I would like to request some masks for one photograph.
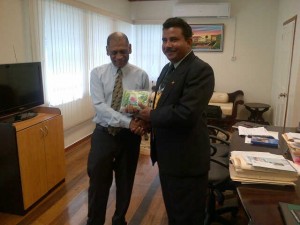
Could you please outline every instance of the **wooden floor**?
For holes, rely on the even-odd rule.
[[[86,139],[84,142],[67,151],[66,156],[67,173],[65,182],[52,192],[35,207],[24,216],[19,216],[10,214],[0,213],[0,225],[82,225],[86,224],[87,206],[87,192],[89,179],[87,175],[86,168],[87,158],[90,147],[90,139]],[[157,166],[152,166],[149,155],[141,154],[139,160],[132,197],[130,206],[126,218],[129,225],[168,225],[164,204],[162,199]],[[106,225],[111,225],[111,218],[113,214],[115,205],[114,203],[115,197],[115,186],[113,185],[108,203]],[[233,224],[243,224],[237,221]]]

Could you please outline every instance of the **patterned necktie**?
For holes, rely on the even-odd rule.
[[[121,69],[119,68],[117,72],[117,76],[115,82],[113,91],[112,98],[111,108],[115,110],[115,111],[119,111],[121,104],[122,97],[123,93],[122,80],[123,75]],[[113,127],[109,126],[108,128],[108,132],[112,135],[114,136],[122,129],[119,127]]]

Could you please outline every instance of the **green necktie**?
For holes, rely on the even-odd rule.
[[[119,68],[117,72],[117,76],[115,82],[113,91],[112,98],[111,108],[115,110],[115,111],[119,111],[121,104],[122,97],[123,93],[122,80],[123,75],[121,69]],[[109,126],[108,128],[108,132],[112,135],[114,136],[122,129],[119,127],[113,127]]]

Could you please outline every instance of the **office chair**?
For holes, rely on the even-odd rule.
[[[224,225],[231,225],[230,221],[221,216],[226,213],[231,213],[231,216],[236,216],[238,209],[238,205],[228,206],[224,205],[225,197],[224,192],[228,190],[235,191],[236,187],[234,182],[230,179],[229,168],[229,138],[225,134],[225,139],[220,138],[210,134],[211,146],[211,151],[210,168],[209,175],[208,196],[206,212],[206,216],[205,225],[209,225],[213,222],[217,222]],[[212,129],[219,130],[217,127]],[[216,207],[217,203],[220,207]]]
[[[210,137],[211,144],[211,148],[212,148],[214,152],[211,156],[218,157],[218,156],[223,157],[228,157],[230,153],[229,149],[230,141],[230,134],[226,131],[218,127],[211,125],[207,125]]]
[[[229,141],[230,137],[229,131],[228,133],[226,130],[225,130],[219,127],[212,125],[207,125],[208,130],[210,135],[217,137],[222,136],[222,140]]]

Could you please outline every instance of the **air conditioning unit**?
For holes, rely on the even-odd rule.
[[[180,3],[174,5],[173,14],[173,16],[178,17],[204,17],[223,18],[229,18],[230,16],[230,3],[192,3],[180,4]]]

